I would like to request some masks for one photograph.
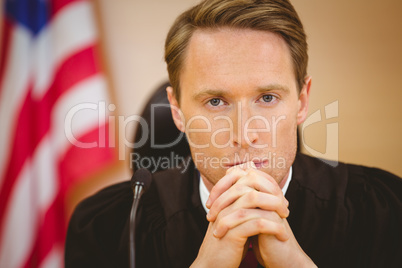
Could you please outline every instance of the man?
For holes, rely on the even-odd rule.
[[[254,257],[264,267],[372,267],[401,267],[402,181],[398,177],[381,170],[339,163],[336,168],[310,157],[296,154],[296,127],[306,119],[311,82],[311,78],[307,76],[307,44],[303,27],[292,5],[286,0],[206,0],[181,15],[173,25],[167,37],[165,48],[165,57],[172,86],[167,89],[173,118],[178,129],[186,133],[194,165],[186,170],[176,169],[154,174],[152,186],[143,196],[136,227],[137,265],[141,267],[234,267],[243,266]],[[66,246],[66,267],[126,267],[128,260],[128,221],[132,195],[128,182],[107,188],[83,202],[77,209],[70,223]]]

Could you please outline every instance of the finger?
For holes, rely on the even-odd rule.
[[[250,169],[246,171],[250,174],[253,174],[261,176],[268,180],[268,181],[274,185],[278,186],[278,189],[280,189],[278,183],[273,177],[266,173],[260,170],[256,169]]]
[[[262,191],[260,192],[270,193],[279,197],[282,197],[284,203],[286,207],[289,207],[289,202],[285,197],[283,194],[282,190],[279,186],[278,182],[272,177],[266,173],[259,170],[253,169],[250,170],[248,170],[248,172],[249,176],[254,177],[252,176],[258,177],[260,176],[265,178],[270,183],[264,183],[259,186],[257,185],[262,182],[261,181],[251,180],[253,187],[257,190]]]
[[[229,209],[232,211],[238,210],[244,208],[257,208],[263,210],[276,212],[281,218],[287,218],[289,215],[289,209],[285,205],[282,198],[272,195],[260,192],[254,191],[250,191],[238,199]]]
[[[278,183],[273,177],[266,173],[256,169],[252,169],[247,171],[250,176],[261,176],[268,180],[271,184],[264,184],[265,188],[263,187],[260,189],[257,188],[255,181],[254,182],[254,188],[260,191],[261,191],[273,194],[278,196],[282,196],[283,197],[283,201],[287,207],[289,206],[289,202],[288,201],[283,194],[282,189],[280,188]],[[266,187],[269,186],[268,188]]]
[[[251,191],[257,190],[263,193],[271,194],[277,197],[281,204],[281,208],[277,209],[278,213],[283,217],[287,217],[289,213],[288,209],[288,203],[279,187],[276,183],[272,183],[264,177],[257,173],[253,171],[249,171],[246,176],[241,177],[237,182],[226,191],[219,196],[213,203],[210,207],[207,217],[208,221],[214,221],[219,213],[224,209],[230,205],[242,196]],[[245,206],[249,208],[249,205]]]
[[[246,175],[242,176],[237,182],[238,183],[242,183],[258,191],[259,191],[279,196],[283,195],[283,194],[279,186],[275,180],[273,180],[270,176],[263,172],[253,169],[248,169]]]
[[[238,168],[234,168],[233,171],[229,173],[220,179],[211,190],[209,197],[206,203],[206,208],[211,208],[212,203],[223,193],[227,190],[234,184],[235,184],[238,179],[242,176],[246,174],[246,172]]]
[[[219,238],[224,236],[229,230],[234,228],[239,225],[244,223],[244,222],[256,219],[263,218],[273,221],[279,222],[281,219],[277,214],[271,211],[266,211],[259,209],[240,209],[228,215],[220,217],[216,222],[213,233],[215,237]]]
[[[207,220],[210,221],[214,221],[219,213],[224,209],[229,206],[243,195],[250,191],[256,190],[245,185],[241,184],[236,184],[232,186],[229,189],[223,193],[213,202],[207,215]]]
[[[212,222],[216,220],[219,215],[222,217],[231,213],[234,211],[245,209],[258,209],[277,213],[279,217],[283,218],[287,218],[290,212],[284,203],[282,198],[272,195],[260,192],[254,191],[250,191],[243,195],[234,202],[230,206],[226,207],[220,211],[216,215],[216,210],[210,210],[207,216],[208,221]],[[215,203],[213,209],[215,208]]]
[[[220,238],[227,236],[232,236],[242,238],[249,237],[261,234],[270,235],[274,235],[277,239],[281,241],[287,241],[290,237],[285,226],[282,221],[273,221],[269,219],[262,217],[254,217],[248,220],[243,221],[236,225],[232,222],[228,221],[228,227],[226,226],[226,232],[219,229],[220,234],[215,228],[214,233],[213,233],[215,237]]]

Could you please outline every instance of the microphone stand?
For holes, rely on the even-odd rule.
[[[138,181],[134,183],[133,193],[134,191],[134,195],[130,216],[130,266],[131,268],[135,268],[135,227],[136,217],[139,201],[143,191],[144,187],[144,183]]]

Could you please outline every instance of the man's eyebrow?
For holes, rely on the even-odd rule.
[[[193,95],[193,99],[197,100],[198,99],[205,97],[211,96],[218,97],[222,97],[226,94],[225,93],[223,90],[219,90],[207,89],[206,90],[202,90]]]
[[[198,92],[193,95],[193,99],[198,100],[198,99],[210,96],[217,97],[222,97],[228,94],[226,91],[217,89],[206,89]],[[290,92],[289,88],[283,85],[277,84],[271,84],[266,86],[260,87],[256,90],[257,92],[262,93],[273,91],[282,91],[286,93]]]
[[[279,84],[269,84],[271,85],[264,86],[257,89],[257,91],[262,93],[272,91],[282,91],[286,93],[289,93],[290,91],[290,89],[286,86]]]

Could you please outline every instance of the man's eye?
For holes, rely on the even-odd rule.
[[[215,106],[219,106],[222,102],[222,100],[217,98],[214,98],[209,101],[210,105]]]
[[[272,95],[263,95],[261,99],[262,99],[263,102],[269,103],[275,100],[276,97]]]

